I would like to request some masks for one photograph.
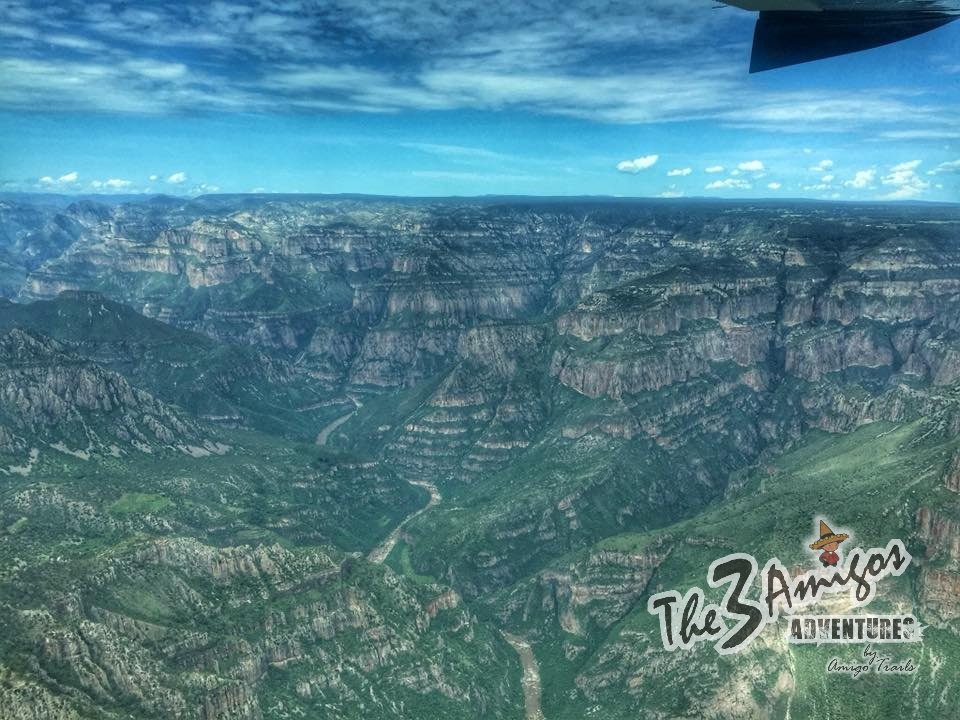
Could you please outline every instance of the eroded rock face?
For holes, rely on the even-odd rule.
[[[927,559],[941,556],[950,563],[960,563],[960,525],[939,513],[935,510],[927,507],[921,507],[917,513],[917,531],[920,537],[927,545]]]
[[[161,213],[133,204],[85,217],[85,233],[60,256],[33,272],[22,293],[23,297],[49,296],[63,289],[61,277],[78,286],[99,287],[151,315],[219,337],[277,349],[299,350],[330,383],[375,389],[408,387],[449,368],[461,353],[465,335],[481,324],[510,327],[555,316],[554,333],[586,342],[628,335],[649,346],[652,362],[626,362],[570,360],[566,353],[553,354],[554,371],[568,386],[591,396],[641,392],[702,374],[707,364],[729,361],[749,366],[774,344],[786,373],[811,382],[851,367],[909,369],[944,384],[956,375],[952,353],[941,335],[889,337],[903,325],[925,323],[949,310],[958,282],[954,250],[939,241],[950,228],[934,228],[934,242],[900,239],[911,220],[854,210],[734,209],[705,205],[655,207],[639,204],[597,206],[433,205],[327,200],[310,202],[250,202],[246,209],[224,213],[197,202]],[[163,294],[150,289],[156,272],[170,278]],[[670,335],[686,351],[683,358],[670,356]],[[858,237],[852,219],[865,223],[871,234]],[[200,287],[215,289],[198,302],[191,300]],[[834,235],[818,245],[817,233]]]
[[[64,207],[55,204],[23,202],[4,198],[0,203],[0,263],[4,268],[4,275],[0,283],[0,297],[10,297],[16,295],[29,272],[38,268],[45,262],[57,257],[81,237],[88,226],[97,224],[109,216],[109,210],[104,206],[83,201]]]
[[[71,212],[71,240],[22,272],[21,300],[49,296],[69,287],[98,290],[154,318],[224,341],[251,346],[265,358],[222,373],[223,385],[234,388],[246,367],[279,386],[307,377],[315,390],[302,404],[341,408],[324,419],[324,443],[373,456],[400,474],[444,483],[444,502],[405,527],[403,539],[415,569],[452,584],[420,593],[388,573],[377,585],[337,581],[352,575],[333,550],[308,557],[267,541],[259,550],[171,540],[183,526],[154,515],[136,525],[43,484],[15,493],[11,523],[30,522],[37,508],[56,508],[54,519],[70,532],[157,532],[168,536],[105,568],[103,577],[161,588],[169,606],[197,608],[214,627],[223,613],[245,629],[217,644],[209,627],[192,627],[172,637],[159,621],[88,595],[73,605],[63,598],[48,621],[26,614],[52,668],[74,661],[72,685],[100,704],[121,695],[156,711],[200,707],[209,717],[267,717],[263,680],[280,667],[297,674],[282,702],[337,709],[359,703],[402,716],[396,693],[430,693],[482,711],[508,705],[456,669],[463,657],[502,660],[466,608],[495,592],[507,620],[547,618],[563,641],[554,649],[570,661],[591,652],[591,641],[623,619],[642,597],[667,548],[597,549],[596,543],[619,532],[653,532],[731,496],[730,476],[785,449],[814,428],[840,434],[877,421],[908,422],[923,416],[945,436],[960,430],[953,386],[960,377],[960,221],[954,208],[615,203],[435,203],[309,199],[149,202]],[[617,695],[639,703],[663,678],[690,684],[715,658],[690,665],[672,656],[654,665],[628,627],[573,676],[574,690],[596,704]],[[956,616],[957,521],[937,505],[917,514],[917,536],[930,550],[916,587],[925,610],[949,621]],[[33,417],[67,412],[106,415],[129,406],[155,407],[133,390],[81,362],[69,378],[33,377],[63,392],[23,398]],[[766,673],[764,652],[784,650],[760,646],[739,663],[729,694],[691,698],[689,714],[762,716],[793,690],[791,672]],[[310,515],[338,495],[300,476],[307,501],[270,518],[269,531],[300,543],[317,542],[330,515]],[[15,473],[27,472],[32,445],[21,425],[2,423],[0,445],[24,458]],[[162,668],[185,679],[173,690],[133,678],[132,667]],[[208,523],[216,537],[239,522],[227,490]],[[960,471],[944,457],[943,483],[956,492]],[[255,601],[269,601],[275,612],[244,614]],[[430,633],[443,622],[451,634],[441,642]],[[475,647],[481,649],[450,658],[443,649]],[[160,434],[175,426],[155,409]],[[394,678],[388,686],[366,681],[377,673]],[[138,414],[138,433],[155,432]],[[39,690],[19,691],[49,703]]]
[[[926,545],[925,562],[921,570],[919,582],[920,598],[924,605],[925,609],[946,620],[955,620],[960,618],[960,604],[957,599],[960,592],[960,524],[944,513],[929,507],[921,507],[916,514],[917,534]]]
[[[920,596],[925,609],[946,620],[955,620],[960,617],[960,609],[957,605],[957,597],[960,592],[960,574],[954,571],[932,568],[925,568],[921,574],[920,584],[921,592]]]
[[[4,449],[11,452],[30,443],[46,443],[65,453],[83,457],[93,452],[119,452],[120,448],[150,453],[156,448],[205,444],[204,432],[193,422],[178,411],[131,385],[122,377],[70,354],[56,341],[15,328],[0,336],[0,420],[3,424]]]
[[[506,547],[467,550],[462,562],[504,582],[514,577],[531,544],[558,551],[596,538],[602,524],[591,508],[608,501],[618,507],[617,528],[644,527],[651,517],[666,521],[678,503],[702,504],[722,496],[729,472],[792,443],[811,427],[842,433],[876,420],[901,420],[945,408],[929,389],[949,386],[959,376],[960,256],[955,240],[960,222],[954,209],[899,210],[849,206],[756,207],[703,203],[434,203],[316,199],[252,199],[231,203],[200,200],[161,209],[135,203],[82,217],[83,236],[29,275],[21,297],[47,296],[68,282],[99,289],[155,318],[289,358],[333,397],[353,399],[328,443],[376,453],[404,474],[466,484],[484,483],[519,462],[590,457],[609,466],[611,456],[645,457],[643,471],[627,462],[606,477],[591,472],[533,507],[490,508],[484,534]]]
[[[68,699],[55,693],[31,679],[5,670],[2,674],[6,688],[0,695],[0,713],[4,717],[13,720],[45,720],[49,718],[62,718],[66,720],[78,720],[92,716],[95,711],[92,705],[80,710]]]
[[[538,616],[554,618],[563,632],[584,638],[591,634],[604,632],[631,611],[638,600],[646,591],[651,578],[657,567],[670,553],[670,548],[655,546],[636,551],[597,550],[562,571],[555,569],[544,570],[505,597],[497,596],[496,609],[505,620],[523,624]],[[541,629],[547,636],[558,629],[546,627]]]
[[[452,590],[425,589],[422,593],[395,575],[355,558],[342,565],[342,555],[333,550],[289,550],[279,546],[215,548],[191,539],[151,541],[105,558],[96,575],[49,598],[48,611],[17,611],[10,620],[17,635],[33,645],[27,660],[43,678],[54,672],[62,699],[30,681],[0,687],[0,707],[11,708],[10,717],[43,717],[39,708],[62,708],[62,717],[91,717],[92,707],[108,712],[124,707],[159,716],[208,720],[269,717],[273,693],[286,694],[285,706],[291,713],[347,716],[363,703],[369,712],[407,716],[395,703],[396,697],[441,694],[456,708],[486,707],[497,717],[513,706],[515,689],[502,688],[508,697],[489,695],[488,688],[446,661],[455,654],[495,668],[509,651],[491,642],[489,633],[478,637],[476,621]],[[37,699],[38,710],[22,706],[31,695]],[[136,598],[149,599],[148,605],[138,605]]]
[[[951,491],[960,493],[960,452],[953,455],[947,467],[943,477],[943,484]]]

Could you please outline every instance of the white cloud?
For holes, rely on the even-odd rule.
[[[898,140],[953,140],[960,139],[960,130],[955,127],[930,128],[907,130],[891,130],[880,133],[879,138],[883,139]]]
[[[826,174],[821,178],[821,182],[827,184],[829,184],[833,182],[835,178],[835,174]]]
[[[105,180],[94,180],[90,182],[90,187],[95,190],[102,190],[106,189],[113,190],[121,190],[130,188],[133,184],[132,181],[120,178],[109,178]]]
[[[814,172],[818,172],[822,173],[831,170],[834,166],[834,161],[830,159],[824,159],[809,169]]]
[[[399,146],[418,150],[426,153],[456,160],[476,161],[480,160],[514,162],[520,160],[516,156],[479,147],[447,144],[416,142],[402,142]]]
[[[909,185],[903,185],[891,192],[881,196],[881,199],[886,200],[904,200],[913,198],[922,193],[924,189]]]
[[[179,171],[174,173],[173,173],[167,177],[166,182],[172,184],[182,184],[187,180],[187,176],[185,172]]]
[[[745,172],[762,172],[765,170],[765,166],[763,162],[759,160],[753,160],[749,161],[743,162],[738,165],[738,170]]]
[[[891,167],[889,173],[881,178],[881,184],[894,189],[882,197],[884,199],[896,200],[914,198],[929,189],[930,184],[921,177],[916,171],[923,161],[917,160],[912,160],[895,165]]]
[[[957,107],[952,97],[935,100],[913,88],[855,92],[847,88],[803,91],[756,86],[748,81],[736,43],[719,46],[708,41],[743,21],[733,14],[704,12],[694,0],[648,0],[641,4],[570,2],[559,15],[550,4],[479,0],[443,4],[382,0],[359,4],[334,0],[324,4],[325,42],[318,42],[312,23],[302,21],[303,4],[294,0],[231,2],[155,5],[148,11],[110,11],[109,3],[78,4],[75,24],[97,40],[58,37],[77,57],[63,58],[49,51],[50,36],[62,36],[64,21],[58,3],[39,3],[18,25],[23,31],[23,56],[0,59],[0,106],[27,110],[50,102],[63,109],[170,115],[198,109],[217,112],[256,112],[265,110],[385,112],[452,109],[493,110],[515,109],[615,123],[643,123],[709,119],[733,127],[760,127],[777,132],[842,132],[869,126],[874,134],[899,127],[907,117],[920,128],[942,124]],[[349,64],[387,50],[399,60],[394,68],[378,68]],[[149,59],[158,48],[185,49],[178,62]],[[239,48],[248,59],[249,77],[234,72]],[[613,47],[645,48],[624,58],[608,50]],[[603,5],[605,22],[596,22],[597,7]]]
[[[659,197],[664,198],[677,198],[684,197],[685,193],[681,190],[680,191],[676,185],[671,185],[668,189],[663,191],[664,192],[659,193]]]
[[[728,179],[714,181],[708,184],[705,189],[710,190],[730,189],[743,190],[748,190],[752,188],[752,184],[745,180],[736,178],[726,178]]]
[[[101,43],[94,40],[73,35],[55,34],[47,34],[42,37],[42,41],[54,45],[80,51],[101,52],[106,50],[106,46]]]
[[[718,114],[732,127],[772,129],[780,133],[816,133],[848,131],[865,126],[881,127],[902,125],[905,117],[927,125],[942,125],[945,114],[950,112],[950,107],[918,103],[916,93],[912,97],[906,93],[892,89],[870,93],[849,92],[845,94],[819,89],[804,91],[779,91],[765,97],[756,97],[749,108],[739,105]]]
[[[900,163],[891,167],[891,173],[902,173],[916,170],[922,163],[922,160],[912,160]]]
[[[368,113],[460,109],[501,112],[519,111],[584,118],[607,123],[656,123],[695,119],[716,126],[761,128],[781,135],[785,132],[839,133],[865,129],[873,138],[887,130],[948,133],[959,104],[955,94],[937,92],[936,81],[863,88],[836,87],[802,90],[754,84],[743,70],[741,41],[749,39],[740,13],[708,13],[694,0],[647,0],[641,3],[573,2],[557,13],[551,4],[477,0],[440,4],[401,0],[376,0],[353,4],[335,0],[312,9],[295,0],[253,0],[206,3],[151,3],[150,11],[102,2],[68,4],[74,17],[68,23],[61,3],[15,0],[2,5],[9,16],[0,25],[0,33],[19,27],[18,44],[6,43],[0,65],[0,107],[17,110],[49,106],[67,112],[85,111],[177,116],[199,110],[212,113],[273,111],[303,113],[350,110]],[[394,67],[373,67],[359,59],[381,57],[385,50],[397,61]],[[318,42],[316,24],[303,21],[303,13],[323,19],[325,40]],[[63,36],[64,30],[76,28],[98,40]],[[803,168],[821,151],[803,147]],[[737,43],[711,43],[715,37],[736,37]],[[249,73],[235,72],[241,54]],[[167,61],[151,60],[161,48]]]
[[[939,164],[933,169],[927,172],[928,175],[949,174],[955,174],[960,173],[960,159],[957,160],[944,162]]]
[[[876,177],[876,169],[865,169],[857,172],[853,179],[847,181],[843,184],[847,187],[855,189],[866,189],[874,184]]]
[[[187,73],[187,67],[180,63],[168,63],[149,60],[136,59],[125,62],[124,67],[133,73],[144,77],[151,80],[174,80],[184,77]]]
[[[150,180],[148,181],[154,182],[158,180],[159,176],[155,174],[151,174],[148,179]]]
[[[56,178],[49,176],[43,176],[37,179],[37,185],[47,187],[62,184],[71,184],[76,182],[80,175],[74,170]]]
[[[691,175],[693,171],[691,167],[686,167],[684,168],[673,169],[667,172],[668,177],[686,176]]]
[[[705,168],[705,172],[711,174],[721,173],[725,170],[724,166],[720,165],[716,165]]]
[[[770,182],[767,187],[772,190],[778,190],[782,188],[782,183],[778,182]]]
[[[630,160],[621,161],[616,167],[618,171],[622,172],[635,174],[643,170],[648,169],[657,163],[659,159],[659,155],[655,154],[641,157]]]

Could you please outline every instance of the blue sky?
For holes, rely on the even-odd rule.
[[[294,0],[158,3],[35,2],[0,0],[0,190],[71,193],[344,192],[415,195],[542,194],[941,200],[960,201],[960,22],[887,48],[756,75],[747,74],[754,15],[731,8],[715,9],[711,0],[572,0],[567,3],[496,0],[317,2]]]

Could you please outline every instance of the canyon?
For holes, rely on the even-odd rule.
[[[14,631],[0,648],[0,713],[7,717],[523,717],[548,717],[779,717],[785,712],[935,714],[960,700],[956,673],[960,448],[960,210],[958,206],[522,198],[443,199],[221,195],[196,198],[47,200],[0,195],[0,528],[0,601]],[[645,600],[659,588],[689,586],[714,559],[739,548],[801,567],[814,516],[824,513],[856,531],[865,548],[901,537],[917,564],[876,600],[929,624],[913,677],[851,679],[845,693],[827,693],[818,648],[788,648],[776,632],[762,634],[748,651],[719,660],[696,648],[685,655],[664,652]]]

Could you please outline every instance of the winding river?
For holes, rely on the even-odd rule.
[[[501,632],[504,638],[518,654],[523,670],[522,682],[525,708],[525,720],[545,720],[541,707],[541,684],[539,667],[529,642],[523,638],[506,632]],[[430,498],[426,505],[410,514],[378,545],[368,555],[368,560],[377,563],[383,563],[395,546],[404,527],[415,518],[441,502],[442,496],[434,484],[424,480],[407,480],[410,484],[425,488],[430,494]],[[353,413],[335,422],[339,425],[350,417]]]
[[[410,484],[425,488],[430,494],[430,498],[427,504],[423,507],[407,516],[385,539],[368,554],[368,560],[377,563],[383,563],[395,546],[402,530],[408,523],[440,502],[442,497],[434,484],[424,480],[407,480]]]

